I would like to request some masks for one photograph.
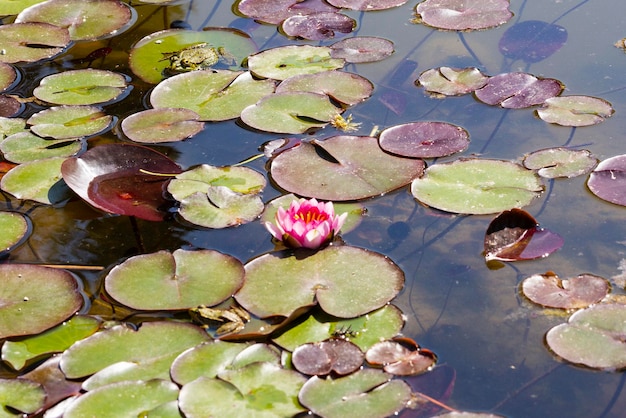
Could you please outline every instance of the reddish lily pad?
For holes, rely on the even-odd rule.
[[[303,143],[279,154],[271,163],[271,174],[275,182],[281,187],[295,194],[326,200],[355,200],[379,195],[403,186],[422,174],[425,166],[423,160],[401,158],[385,153],[378,145],[377,139],[371,137],[337,136],[322,140],[315,140]]]
[[[273,24],[278,24],[293,14],[293,12],[289,8],[299,2],[296,0],[242,0],[237,3],[237,10],[242,14],[250,18],[263,22]]]
[[[83,299],[76,278],[66,271],[33,265],[9,264],[1,264],[0,269],[0,280],[3,284],[0,288],[0,338],[37,334],[59,324],[80,309],[83,304]]]
[[[287,79],[280,83],[276,90],[276,93],[299,91],[318,93],[327,95],[337,101],[350,106],[360,103],[370,97],[374,89],[373,84],[365,78],[356,74],[340,71],[329,71],[313,74],[309,74],[294,76]]]
[[[67,159],[62,166],[63,178],[69,187],[83,199],[97,208],[107,212],[135,216],[144,219],[156,221],[162,220],[165,215],[161,208],[167,204],[163,196],[165,181],[182,171],[179,166],[166,156],[146,147],[127,144],[104,144],[93,148],[80,156]],[[160,172],[169,176],[158,176]]]
[[[568,35],[565,28],[556,24],[535,20],[530,20],[517,23],[506,30],[499,41],[499,50],[506,57],[515,60],[522,60],[528,63],[534,63],[542,61],[555,53],[566,43]]]
[[[588,150],[577,150],[561,147],[556,148],[551,148],[535,151],[525,156],[523,163],[526,168],[537,170],[538,174],[542,177],[547,178],[557,178],[561,177],[570,178],[589,173],[597,165],[598,161]]]
[[[391,374],[406,376],[418,375],[430,370],[435,365],[437,358],[435,354],[426,349],[422,349],[416,344],[409,349],[398,341],[390,340],[379,342],[368,349],[366,353],[366,358],[367,362],[373,365],[382,366],[384,371]]]
[[[6,53],[0,54],[0,62],[10,63],[25,62],[33,62],[48,58],[51,58],[61,53],[66,46],[70,43],[70,36],[68,30],[64,28],[45,23],[15,23],[0,26],[0,43],[4,52]]]
[[[563,238],[556,233],[540,227],[536,220],[527,212],[520,209],[514,208],[503,212],[494,218],[487,229],[484,240],[484,254],[486,260],[512,261],[527,260],[546,257],[560,248],[564,242]]]
[[[475,30],[486,29],[502,25],[510,20],[513,15],[509,8],[510,5],[508,0],[493,0],[489,1],[479,0],[427,0],[420,3],[416,6],[416,15],[419,22],[439,29],[456,30]]]
[[[13,66],[0,61],[0,92],[8,89],[12,86],[17,82],[19,78],[17,73]]]
[[[362,365],[365,356],[358,346],[348,340],[340,338],[335,338],[317,343],[308,343],[300,346],[295,349],[292,355],[292,363],[296,370],[307,375],[326,375],[333,372],[339,375],[344,375],[352,373],[359,369]]]
[[[421,73],[416,83],[424,88],[429,93],[437,95],[451,96],[462,95],[472,92],[483,87],[487,82],[489,77],[483,74],[479,69],[472,67],[460,69],[445,67],[434,68]]]
[[[501,74],[488,78],[486,84],[481,88],[475,91],[476,97],[483,102],[492,105],[499,105],[504,108],[525,108],[541,104],[552,98],[559,95],[564,89],[564,85],[559,81],[555,79],[543,78],[539,78],[527,73],[515,72]]]
[[[356,26],[356,21],[348,16],[340,13],[332,12],[319,12],[303,15],[298,15],[290,16],[282,22],[281,28],[286,35],[311,40],[323,40],[333,38],[337,32],[345,34],[352,32]]]
[[[318,303],[325,312],[341,318],[351,318],[373,311],[391,300],[403,288],[404,276],[401,270],[388,259],[379,254],[355,247],[343,246],[332,246],[312,254],[306,251],[296,251],[296,254],[309,255],[305,258],[292,255],[290,251],[270,253],[257,258],[246,264],[246,281],[235,297],[242,306],[252,313],[262,318],[279,315],[287,317],[300,308]]]
[[[39,411],[43,411],[47,410],[61,401],[71,396],[78,396],[81,391],[81,382],[68,380],[59,368],[60,356],[55,356],[48,359],[39,365],[34,369],[20,376],[20,379],[22,379],[40,384],[45,391],[45,402]]]
[[[469,145],[469,133],[461,127],[449,123],[441,122],[412,122],[387,128],[380,133],[379,140],[380,147],[384,150],[388,152],[407,157],[426,158],[433,158],[447,156],[465,150]]]
[[[201,305],[217,305],[228,298],[242,286],[244,271],[243,266],[236,258],[211,250],[187,251],[179,249],[172,253],[164,251],[132,257],[111,270],[105,279],[105,290],[116,300],[125,305],[137,310],[174,310],[187,309]]]
[[[608,101],[598,98],[587,96],[562,96],[547,99],[544,103],[543,107],[537,109],[537,113],[540,118],[546,122],[560,125],[577,127],[594,125],[602,122],[613,114],[614,110],[612,106]]]
[[[356,0],[358,1],[350,0],[328,0],[328,3],[336,7],[362,11],[384,10],[387,9],[400,6],[406,3],[408,0]]]
[[[535,274],[525,279],[522,283],[521,287],[523,294],[533,302],[540,305],[551,308],[570,309],[574,309],[585,308],[593,304],[600,302],[610,291],[610,285],[608,281],[601,277],[590,274],[582,274],[572,278],[562,280],[554,272],[548,272],[544,274]]]
[[[18,115],[23,110],[24,106],[20,101],[15,98],[8,95],[0,95],[0,117],[12,117]]]
[[[600,162],[590,175],[587,184],[590,191],[598,197],[609,202],[623,206],[626,206],[626,155],[619,155],[607,159]]]
[[[363,63],[381,61],[394,53],[394,42],[383,38],[364,36],[357,36],[342,40],[331,45],[331,57],[343,59],[349,63]]]
[[[546,341],[550,349],[560,357],[570,362],[587,366],[592,368],[608,370],[620,370],[626,368],[626,344],[623,339],[626,334],[626,306],[619,304],[610,304],[608,305],[597,305],[575,312],[569,319],[568,323],[558,325],[547,332]]]
[[[328,47],[305,45],[290,45],[286,46],[269,49],[250,56],[248,59],[248,66],[253,75],[263,78],[271,78],[277,80],[283,80],[295,75],[304,74],[312,74],[325,71],[330,71],[342,68],[345,64],[344,59],[331,58],[331,49]]]
[[[198,121],[199,115],[192,110],[179,108],[164,108],[162,109],[150,109],[133,114],[124,119],[121,124],[121,129],[127,137],[136,142],[145,143],[157,143],[179,141],[193,136],[204,129],[204,123]]]

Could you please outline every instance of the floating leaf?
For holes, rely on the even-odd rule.
[[[618,155],[607,159],[600,162],[590,175],[587,184],[590,191],[598,197],[609,202],[623,206],[626,206],[626,155]]]
[[[356,26],[355,20],[343,14],[334,12],[320,12],[303,15],[298,15],[290,16],[282,22],[281,27],[286,35],[311,40],[323,40],[333,38],[336,32],[347,34],[352,32]]]
[[[18,100],[13,97],[6,95],[0,95],[0,117],[10,117],[18,115],[22,111],[24,107],[22,103]]]
[[[81,382],[67,380],[59,367],[60,356],[53,356],[37,366],[36,368],[20,376],[20,378],[40,384],[45,391],[45,403],[38,411],[43,411],[48,409],[55,405],[60,401],[71,396],[78,396],[81,391]]]
[[[242,264],[235,258],[213,250],[188,251],[179,249],[172,253],[165,251],[134,256],[113,268],[105,278],[105,289],[112,297],[123,304],[137,310],[172,310],[187,309],[201,305],[214,306],[230,297],[242,285],[244,272]]]
[[[299,0],[240,0],[236,5],[239,12],[245,16],[263,22],[273,24],[278,24],[293,14],[290,7],[296,4]]]
[[[394,53],[394,42],[383,38],[366,36],[356,36],[345,39],[330,45],[332,58],[344,59],[348,63],[361,63],[381,61]]]
[[[67,29],[45,23],[15,23],[13,24],[0,25],[0,43],[4,52],[0,57],[0,62],[10,63],[25,62],[33,62],[48,58],[52,58],[62,52],[64,48],[70,43],[70,37]]]
[[[538,176],[531,171],[525,169],[519,165],[508,161],[481,159],[462,159],[450,163],[433,165],[426,169],[424,176],[414,180],[411,186],[411,194],[425,204],[449,212],[471,214],[484,214],[495,213],[505,210],[530,204],[544,189]]]
[[[49,0],[37,4],[22,11],[16,18],[16,23],[31,22],[42,22],[68,29],[72,41],[83,40],[96,40],[114,34],[123,32],[122,28],[130,22],[132,15],[130,6],[118,0]]]
[[[499,51],[506,57],[515,60],[522,60],[528,63],[534,63],[542,61],[552,55],[557,51],[566,43],[568,35],[565,28],[556,24],[533,20],[528,20],[517,23],[506,30],[499,41]]]
[[[19,78],[17,73],[13,66],[0,61],[0,92],[8,89],[12,86],[17,82]]]
[[[97,208],[107,212],[135,216],[144,219],[156,221],[162,220],[165,214],[161,209],[168,204],[163,197],[164,183],[172,176],[182,171],[179,166],[166,156],[146,147],[127,144],[103,144],[89,150],[80,156],[67,159],[62,166],[63,177],[68,186],[83,199]],[[158,176],[163,173],[168,176]]]
[[[0,256],[3,256],[10,252],[25,241],[30,234],[31,230],[31,225],[29,220],[22,214],[15,212],[0,212],[0,230],[2,233],[0,236]]]
[[[45,1],[46,0],[2,0],[0,3],[0,15],[16,15],[26,8],[38,3]]]
[[[72,70],[50,75],[42,79],[39,85],[33,92],[34,96],[41,100],[51,103],[57,104],[78,105],[88,105],[98,103],[111,102],[115,100],[119,100],[127,88],[126,78],[120,74],[105,70],[85,69],[81,70]]]
[[[257,258],[246,264],[246,281],[235,297],[242,306],[252,313],[262,318],[278,315],[288,317],[300,307],[309,306],[318,303],[325,312],[341,318],[352,318],[375,310],[391,300],[402,288],[404,281],[404,274],[393,262],[379,254],[355,247],[343,246],[332,246],[312,254],[305,251],[296,251],[297,257],[290,252],[279,252],[266,254]]]
[[[104,113],[100,108],[88,106],[61,106],[47,109],[34,114],[26,121],[31,127],[31,131],[41,137],[48,137],[56,139],[72,138],[76,138],[95,135],[104,131],[112,124],[113,117]]]
[[[248,59],[248,66],[253,75],[263,78],[269,78],[277,80],[283,80],[296,75],[305,74],[312,74],[325,71],[330,71],[342,68],[345,63],[343,59],[331,58],[331,49],[328,47],[304,45],[289,45],[285,46],[269,49],[250,56]]]
[[[8,136],[16,133],[21,132],[27,131],[26,127],[26,123],[25,119],[17,118],[12,118],[0,117],[0,140]]]
[[[461,127],[451,124],[443,122],[413,122],[405,124],[393,126],[382,131],[379,136],[379,143],[381,148],[388,152],[407,157],[428,158],[433,158],[447,156],[465,150],[469,145],[469,133]]]
[[[53,193],[53,188],[61,187],[61,167],[66,159],[65,157],[53,157],[34,161],[16,166],[3,176],[0,182],[0,188],[5,191],[20,199],[31,200],[46,204],[56,204],[68,197],[64,193]]]
[[[398,341],[389,340],[379,342],[368,349],[366,353],[366,359],[368,363],[375,365],[382,366],[385,372],[392,374],[405,376],[416,375],[423,373],[431,369],[436,362],[437,358],[430,350],[425,349],[421,349],[416,345],[410,349],[406,347]]]
[[[336,7],[341,8],[364,11],[383,10],[391,8],[400,6],[406,3],[408,0],[360,0],[356,1],[352,0],[327,0],[330,4]]]
[[[122,130],[127,137],[136,142],[145,143],[158,143],[179,141],[193,136],[200,132],[204,127],[204,123],[198,121],[199,115],[192,110],[179,108],[165,108],[161,109],[150,109],[135,113],[129,116],[122,121],[121,126]]]
[[[204,164],[179,174],[168,184],[168,191],[175,199],[180,200],[196,192],[202,192],[206,193],[210,187],[219,186],[227,187],[235,192],[245,194],[256,194],[263,190],[266,184],[265,177],[256,171],[246,167],[217,167]]]
[[[557,178],[561,177],[570,178],[589,173],[597,164],[598,160],[587,150],[576,150],[562,147],[545,149],[533,152],[525,156],[523,163],[526,168],[536,170],[541,177],[548,178]]]
[[[551,98],[545,101],[542,108],[537,109],[537,113],[540,118],[546,122],[560,125],[577,127],[594,125],[602,122],[613,114],[614,110],[612,106],[608,101],[598,98],[587,96],[562,96]]]
[[[299,395],[300,402],[315,414],[328,418],[354,416],[352,417],[365,416],[372,418],[392,416],[403,409],[411,397],[411,390],[405,382],[398,380],[391,380],[391,376],[381,371],[372,369],[364,369],[344,377],[334,379],[330,378],[321,379],[316,376],[309,379],[302,388]]]
[[[0,269],[0,280],[3,284],[0,288],[0,338],[37,334],[58,324],[76,312],[83,305],[83,301],[76,278],[66,271],[33,265],[9,264],[1,264]]]
[[[426,91],[432,94],[441,94],[447,96],[453,96],[467,94],[479,89],[485,85],[489,78],[478,69],[474,67],[460,69],[447,67],[441,67],[433,69],[427,70],[421,73],[416,83],[425,88]]]
[[[280,83],[276,90],[276,93],[299,91],[318,93],[327,95],[337,101],[350,106],[360,103],[370,97],[374,88],[373,84],[368,80],[363,77],[356,74],[340,71],[329,71],[320,73],[300,75],[291,77]]]
[[[323,140],[316,140],[305,142],[278,155],[271,163],[271,175],[275,182],[281,187],[291,192],[304,196],[327,200],[353,200],[376,196],[406,185],[412,180],[423,173],[425,163],[421,160],[401,158],[383,152],[379,146],[376,137],[336,136]]]
[[[361,368],[364,358],[364,354],[357,345],[345,339],[339,338],[333,338],[317,343],[307,343],[296,348],[293,352],[291,361],[295,369],[304,374],[309,375],[326,375],[333,372],[339,375],[346,375],[352,373]]]
[[[626,344],[623,339],[626,334],[626,306],[618,304],[609,305],[597,305],[574,313],[566,324],[561,324],[549,330],[546,335],[546,341],[550,349],[563,359],[576,364],[581,364],[592,368],[613,370],[626,368]]]
[[[14,134],[4,139],[0,144],[0,148],[6,160],[17,163],[24,163],[31,162],[48,158],[73,156],[83,149],[83,145],[80,141],[63,139],[51,140],[44,139],[28,131]]]
[[[582,274],[575,277],[563,280],[551,271],[544,274],[535,274],[523,280],[521,287],[523,294],[533,302],[540,305],[551,308],[572,309],[585,308],[593,304],[600,302],[610,291],[610,285],[608,281],[601,277],[590,274]]]
[[[241,113],[241,120],[246,124],[256,129],[270,132],[295,134],[303,133],[312,128],[325,126],[336,116],[340,114],[342,110],[333,105],[326,95],[314,93],[296,91],[270,95],[262,99],[255,104],[247,107]]]
[[[504,108],[514,108],[519,109],[541,104],[552,98],[559,95],[564,90],[564,85],[559,81],[555,79],[543,78],[539,78],[527,73],[515,72],[501,74],[488,78],[486,84],[481,88],[475,91],[475,96],[481,101],[490,105],[499,105]]]
[[[2,417],[18,417],[24,415],[12,413],[7,407],[10,407],[12,410],[30,414],[36,412],[43,406],[46,396],[44,389],[37,383],[23,379],[0,379],[0,405],[2,408]]]
[[[527,260],[546,257],[563,246],[564,241],[562,237],[551,231],[540,227],[536,220],[526,211],[515,208],[503,212],[493,219],[487,229],[484,240],[484,254],[486,260],[512,261]]]
[[[513,14],[509,10],[510,5],[508,0],[493,0],[485,2],[484,0],[427,0],[420,3],[416,6],[416,15],[419,22],[439,29],[456,30],[475,30],[486,29],[502,25],[512,18]]]

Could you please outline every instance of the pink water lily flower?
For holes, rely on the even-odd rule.
[[[275,224],[266,221],[265,226],[272,235],[287,246],[293,248],[302,247],[312,249],[316,249],[330,242],[342,226],[348,214],[344,213],[338,216],[334,213],[333,202],[319,202],[314,198],[307,200],[294,200],[286,211],[282,206],[278,208],[275,218]]]

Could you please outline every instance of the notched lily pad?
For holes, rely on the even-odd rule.
[[[427,0],[418,4],[415,10],[417,23],[422,23],[439,29],[456,30],[475,30],[486,29],[502,25],[512,18],[513,14],[509,9],[510,4],[508,0],[493,0],[486,2],[483,0]]]
[[[578,150],[561,147],[556,148],[551,148],[535,151],[525,156],[523,163],[526,168],[536,170],[541,177],[548,178],[560,178],[558,177],[570,178],[589,173],[598,164],[598,159],[592,156],[591,152],[587,150]]]
[[[251,55],[248,59],[248,66],[253,75],[262,78],[269,78],[277,80],[283,80],[296,75],[305,74],[312,74],[325,71],[330,71],[342,68],[346,62],[342,59],[334,58],[331,57],[331,49],[328,47],[305,45],[288,45],[267,50]]]
[[[62,182],[61,167],[66,159],[65,157],[50,157],[18,165],[5,174],[0,181],[0,188],[5,191],[20,199],[29,200],[33,200],[45,204],[54,204],[58,203],[70,197],[62,190],[56,190],[60,193],[53,193],[54,188],[63,189]]]
[[[281,27],[284,33],[289,36],[312,40],[326,40],[334,37],[337,32],[345,34],[350,33],[356,28],[356,21],[348,16],[340,13],[332,12],[319,12],[303,15],[294,15],[289,17],[282,22]]]
[[[180,141],[193,136],[201,131],[204,127],[204,123],[198,121],[199,115],[192,110],[179,108],[164,108],[162,109],[150,109],[135,113],[124,119],[121,124],[121,129],[128,138],[136,142],[145,143],[156,143]]]
[[[0,144],[0,149],[6,160],[17,163],[24,163],[31,162],[48,158],[61,157],[69,157],[75,155],[83,149],[83,143],[74,139],[56,139],[54,140],[44,139],[30,132],[20,132],[5,138]]]
[[[469,145],[469,134],[464,128],[449,123],[441,122],[414,122],[405,124],[398,125],[385,129],[380,133],[379,140],[380,147],[384,150],[395,154],[407,157],[424,158],[433,158],[447,156],[465,150]]]
[[[105,114],[100,108],[89,106],[61,106],[47,109],[34,114],[26,121],[31,126],[30,130],[41,137],[47,137],[56,139],[77,138],[94,135],[100,133],[109,128],[113,120],[113,116]]]
[[[600,162],[590,175],[587,184],[590,191],[598,197],[609,202],[623,206],[626,206],[626,155],[619,155],[607,159]]]
[[[488,78],[486,84],[481,88],[474,92],[475,96],[481,101],[490,105],[499,105],[504,108],[525,108],[542,104],[548,100],[561,94],[565,87],[561,82],[555,79],[543,78],[539,78],[527,73],[517,72],[501,74]]]
[[[398,341],[394,340],[388,340],[379,342],[368,349],[366,353],[366,360],[370,364],[382,367],[385,372],[396,375],[409,376],[418,375],[430,370],[434,367],[437,357],[431,350],[420,348],[414,341],[410,340],[410,348]]]
[[[578,127],[594,125],[602,122],[613,114],[614,110],[612,106],[608,101],[598,98],[587,96],[562,96],[547,99],[544,103],[543,107],[537,109],[537,113],[540,118],[546,122],[566,126]]]
[[[34,96],[41,100],[51,103],[64,105],[88,105],[92,104],[110,102],[121,99],[122,94],[128,89],[126,78],[121,74],[106,70],[86,69],[80,70],[72,70],[50,75],[42,79],[38,87],[33,90]]]
[[[460,69],[447,67],[438,67],[440,68],[430,69],[422,72],[416,82],[417,86],[422,86],[428,93],[436,95],[452,96],[463,95],[474,91],[483,87],[487,82],[489,77],[485,75],[478,69],[474,67],[464,68]]]
[[[336,58],[343,59],[348,63],[363,63],[381,61],[394,53],[394,42],[383,38],[364,36],[355,36],[340,41],[330,45],[331,51],[331,57]]]
[[[61,53],[70,42],[70,36],[68,30],[64,28],[45,23],[13,23],[15,24],[0,25],[0,43],[4,52],[6,53],[0,54],[0,62],[12,63],[23,62],[33,62],[53,57]]]
[[[340,338],[333,338],[317,343],[308,343],[300,346],[295,349],[292,354],[292,363],[296,370],[307,375],[327,375],[333,372],[339,375],[346,375],[354,372],[361,367],[365,356],[358,346],[348,340]]]
[[[535,274],[527,278],[522,282],[521,289],[524,295],[534,303],[550,308],[571,309],[585,308],[593,304],[600,302],[610,291],[610,285],[608,281],[601,277],[590,274],[583,274],[567,279],[562,280],[554,272],[548,272],[544,274]]]
[[[318,93],[328,95],[333,99],[346,105],[351,106],[355,105],[365,100],[370,97],[374,89],[373,83],[363,77],[356,74],[340,71],[329,71],[320,73],[300,75],[291,77],[281,82],[277,88],[276,93],[299,91]]]

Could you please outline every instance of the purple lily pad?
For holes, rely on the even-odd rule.
[[[383,10],[391,8],[400,6],[406,3],[407,0],[342,0],[327,0],[330,4],[339,8],[342,8],[354,10],[364,11]]]
[[[435,158],[450,155],[465,150],[469,145],[469,133],[461,127],[451,124],[443,122],[415,122],[393,126],[382,131],[379,137],[379,145],[384,150],[401,156],[421,158]]]
[[[582,274],[572,278],[564,280],[560,279],[554,272],[548,272],[544,274],[535,274],[527,278],[523,281],[521,286],[523,294],[534,303],[550,308],[573,309],[585,308],[593,304],[600,302],[610,291],[610,285],[608,281],[601,277],[590,274]]]
[[[481,101],[490,105],[499,105],[505,108],[525,108],[544,103],[546,100],[552,98],[561,94],[565,86],[559,81],[555,79],[543,78],[539,78],[527,73],[514,72],[501,74],[491,77],[487,81],[486,85],[475,91],[476,97]]]
[[[284,33],[289,36],[312,40],[323,40],[333,38],[337,32],[345,34],[351,33],[357,25],[355,20],[341,13],[328,12],[311,13],[313,14],[291,16],[283,21],[281,26]]]
[[[381,61],[394,53],[394,46],[393,42],[383,38],[363,36],[358,36],[345,39],[335,43],[330,46],[331,50],[331,57],[336,58],[342,58],[349,63],[361,63]]]
[[[337,338],[325,340],[321,342],[304,344],[296,348],[293,353],[292,362],[296,370],[304,374],[311,375],[326,375],[334,371],[339,375],[345,375],[353,372],[359,369],[362,365],[364,359],[364,355],[357,345],[345,339]]]
[[[539,62],[547,58],[556,52],[566,43],[568,35],[565,28],[555,24],[534,20],[530,20],[517,23],[506,30],[499,42],[499,50],[505,57],[517,60],[522,60],[528,63],[534,63]]]
[[[419,21],[429,26],[441,29],[454,30],[474,30],[485,29],[499,26],[510,20],[513,15],[509,9],[510,4],[509,0],[493,0],[489,1],[479,0],[427,0],[420,3],[416,6],[416,14]]]
[[[599,163],[598,165],[590,175],[587,185],[591,192],[600,198],[615,204],[626,206],[626,155],[619,155],[607,159]]]
[[[329,5],[326,2],[319,0],[242,0],[237,3],[237,8],[240,13],[248,17],[258,21],[277,25],[287,18],[296,15],[304,15],[319,12],[336,12],[338,9]]]
[[[21,103],[16,99],[12,97],[5,95],[0,95],[0,117],[12,117],[17,115],[21,112],[24,107],[22,103]]]
[[[411,340],[411,350],[401,343],[403,341],[387,340],[374,344],[366,353],[366,359],[368,363],[375,365],[382,366],[385,372],[397,375],[408,376],[421,374],[429,370],[433,367],[437,359],[436,355],[431,351],[427,349],[422,349]]]
[[[111,213],[134,216],[143,219],[155,221],[163,220],[166,213],[161,209],[169,203],[163,197],[164,186],[170,177],[183,172],[176,163],[164,155],[146,147],[127,144],[104,144],[93,148],[79,157],[72,157],[64,161],[61,170],[65,181],[70,188],[86,201],[97,208]],[[144,169],[147,173],[139,171]],[[159,173],[167,175],[162,177]]]
[[[6,63],[0,61],[0,91],[7,90],[17,83],[19,79],[18,73],[13,66]]]

